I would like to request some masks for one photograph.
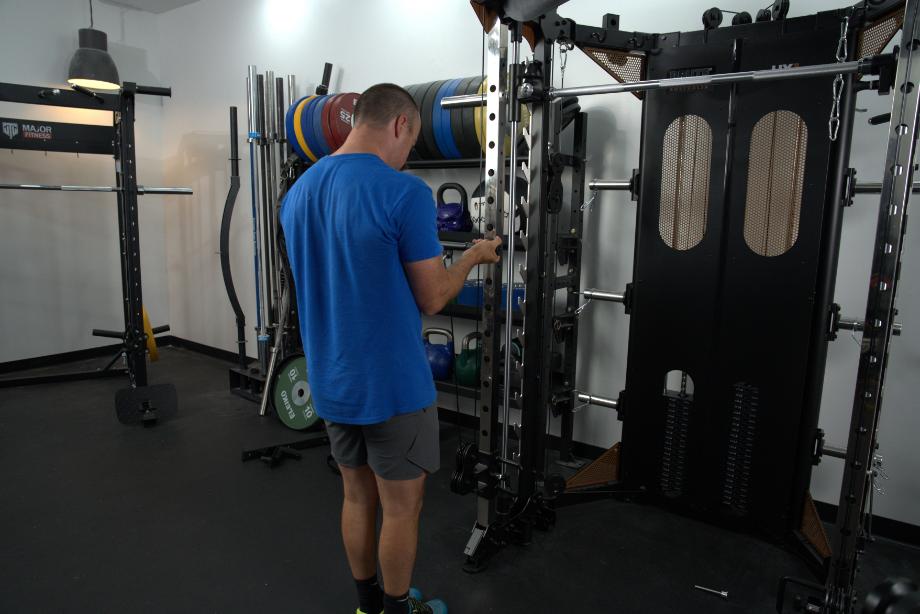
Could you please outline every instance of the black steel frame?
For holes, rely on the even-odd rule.
[[[578,113],[573,121],[571,153],[563,154],[561,103],[539,104],[521,99],[531,105],[531,120],[524,133],[529,145],[526,235],[523,239],[525,263],[520,268],[528,297],[522,306],[523,356],[520,364],[509,363],[503,368],[500,353],[503,341],[510,344],[514,330],[503,330],[505,318],[499,292],[505,263],[488,266],[485,275],[486,296],[481,326],[484,337],[478,442],[473,458],[465,458],[463,471],[474,473],[472,489],[477,496],[477,520],[465,550],[467,572],[479,572],[505,543],[528,543],[533,529],[548,529],[555,521],[552,497],[546,486],[547,421],[550,414],[561,417],[560,461],[571,462],[578,327],[576,311],[579,302],[587,114]],[[487,79],[502,86],[488,92],[489,118],[486,123],[486,142],[503,142],[509,113],[517,108],[517,82],[506,90],[507,40],[514,42],[515,28],[496,21],[487,36]],[[487,147],[485,158],[486,208],[487,232],[500,227],[503,214],[518,203],[502,203],[505,157],[501,147]],[[504,368],[518,370],[522,387],[518,397],[509,392],[509,407],[520,409],[520,434],[516,451],[503,442],[507,428],[498,413],[504,409]],[[537,41],[532,62],[514,71],[539,89],[551,86],[553,42]],[[564,207],[563,173],[572,172],[568,208]],[[563,313],[555,313],[557,292],[566,291]]]
[[[52,375],[0,379],[0,387],[6,387],[126,375],[134,387],[147,385],[146,345],[147,341],[143,323],[139,223],[137,207],[136,146],[134,129],[135,115],[135,98],[137,94],[171,96],[170,88],[142,86],[125,81],[120,94],[99,94],[83,90],[79,91],[17,84],[0,83],[0,101],[18,103],[109,111],[113,113],[112,127],[3,118],[1,122],[17,125],[16,136],[5,135],[3,148],[112,155],[116,162],[116,178],[119,227],[124,318],[124,331],[94,330],[92,335],[120,339],[123,348],[103,369]],[[28,139],[21,138],[24,125],[45,127],[31,132],[48,135],[52,138]],[[125,357],[126,369],[112,368],[120,355]],[[169,331],[168,325],[154,328],[154,334]]]
[[[902,42],[899,49],[898,70],[892,89],[895,93],[880,212],[855,400],[832,559],[819,612],[852,612],[856,561],[865,541],[865,526],[875,470],[875,448],[882,387],[896,311],[894,300],[899,271],[907,204],[913,183],[914,151],[920,107],[920,50],[920,0],[889,0],[869,7],[862,2],[848,12],[851,16],[860,11],[863,22],[851,24],[851,35],[862,25],[906,4]],[[468,564],[479,570],[487,557],[516,534],[514,529],[508,530],[508,518],[516,520],[540,507],[532,505],[544,467],[543,441],[547,403],[563,414],[563,432],[572,430],[565,409],[571,404],[564,388],[572,379],[563,379],[561,394],[550,395],[547,385],[547,366],[553,362],[552,343],[544,342],[553,332],[570,324],[566,319],[545,317],[552,312],[548,279],[547,262],[568,244],[556,236],[549,242],[542,233],[553,151],[541,139],[548,131],[550,96],[534,94],[532,117],[528,240],[527,245],[527,300],[524,307],[525,335],[520,463],[496,457],[495,435],[499,426],[494,412],[482,412],[476,469],[476,490],[479,500],[477,523],[467,547]],[[846,179],[853,174],[847,167],[855,96],[863,87],[852,76],[846,77],[842,95],[840,137],[833,149],[831,174],[835,178],[826,200],[832,210],[821,236],[822,260],[817,300],[831,304],[842,216],[840,209],[853,198]],[[664,35],[620,31],[618,15],[605,15],[601,28],[584,27],[553,12],[543,16],[538,24],[534,57],[550,75],[547,49],[557,40],[621,51],[651,51]],[[835,316],[831,308],[814,320],[813,343],[818,348],[833,338]],[[498,365],[485,359],[481,395],[495,408],[500,396],[490,383],[499,381]],[[806,437],[798,442],[797,460],[820,457],[820,444]],[[497,135],[505,126],[504,107],[488,94],[485,101],[490,111],[500,109],[493,119]],[[824,370],[825,352],[814,351],[808,369],[813,381]],[[483,327],[492,331],[501,330],[494,304],[483,311]],[[518,469],[517,492],[503,487],[508,465]],[[487,170],[503,163],[501,152],[487,152]],[[815,384],[806,393],[806,400],[820,400],[820,384]],[[486,355],[495,355],[500,343],[492,337],[486,345]],[[575,372],[568,356],[564,361],[563,378]],[[495,53],[493,37],[501,24],[493,24],[488,53]],[[855,36],[851,36],[847,56],[855,56]],[[489,2],[487,6],[500,12],[504,2]],[[512,502],[511,508],[494,504],[504,497]],[[490,77],[500,76],[490,63]],[[801,476],[807,489],[808,475]],[[784,587],[797,582],[784,580]],[[777,607],[783,608],[782,593]]]
[[[875,476],[877,438],[884,383],[897,310],[895,303],[906,225],[908,203],[913,184],[916,145],[920,113],[920,44],[920,1],[907,0],[896,75],[892,90],[893,98],[886,161],[883,171],[882,187],[856,388],[833,544],[834,550],[826,587],[827,605],[839,612],[850,612],[853,606],[858,558],[864,547],[867,534],[867,521],[871,522],[871,499]]]

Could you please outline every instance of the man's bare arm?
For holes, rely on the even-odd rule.
[[[478,241],[469,249],[464,252],[461,257],[449,267],[445,267],[440,256],[403,265],[417,304],[422,312],[427,315],[432,315],[441,311],[449,301],[459,294],[473,267],[477,265],[498,262],[499,258],[497,251],[501,245],[501,238]]]

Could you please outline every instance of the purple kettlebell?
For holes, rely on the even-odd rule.
[[[441,185],[437,191],[437,231],[470,232],[474,228],[468,207],[468,195],[464,188],[458,183],[449,182]],[[444,202],[443,193],[450,189],[457,191],[460,196],[460,203]]]

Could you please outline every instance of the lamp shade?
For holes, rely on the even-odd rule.
[[[99,90],[120,90],[120,81],[117,69],[113,60],[107,50],[107,36],[104,32],[91,28],[80,28],[79,33],[79,47],[70,61],[67,81],[71,84]]]

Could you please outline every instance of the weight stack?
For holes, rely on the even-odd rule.
[[[301,98],[290,107],[286,114],[286,133],[293,150],[300,158],[309,163],[315,163],[318,159],[335,151],[343,144],[351,130],[353,112],[360,94],[354,93],[342,93],[333,95],[312,95]]]

